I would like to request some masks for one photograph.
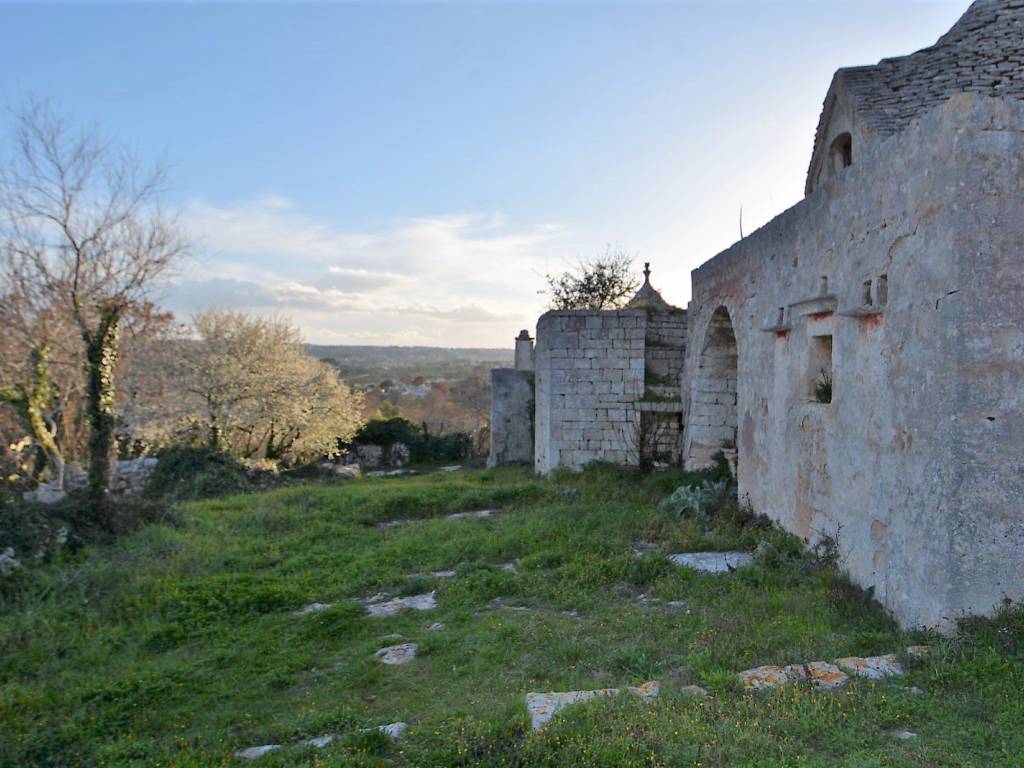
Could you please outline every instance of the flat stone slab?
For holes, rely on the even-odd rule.
[[[428,631],[442,631],[446,629],[446,624],[440,622],[436,622],[427,627]]]
[[[364,603],[368,614],[374,617],[386,617],[393,616],[408,610],[426,611],[437,607],[436,592],[432,591],[425,594],[395,598],[381,602],[375,601]]]
[[[677,565],[684,566],[705,573],[727,573],[750,564],[753,559],[752,553],[736,551],[729,552],[705,552],[674,554],[667,556],[670,561]]]
[[[250,760],[259,758],[273,751],[280,749],[282,745],[272,744],[256,746],[236,751],[233,755],[239,759]]]
[[[850,674],[873,679],[878,679],[902,674],[903,670],[894,654],[871,657],[847,657],[836,660],[836,664]]]
[[[600,697],[617,695],[622,691],[617,688],[606,688],[586,691],[531,693],[526,694],[526,706],[531,718],[531,726],[534,731],[540,730],[560,711],[571,705],[586,702]],[[651,681],[638,686],[627,687],[626,691],[647,700],[657,697],[661,684],[657,681]]]
[[[458,573],[454,570],[442,570],[438,571],[431,572],[431,576],[435,578],[454,578]]]
[[[382,470],[365,473],[364,477],[373,478],[392,477],[417,474],[417,471],[412,469],[395,469],[393,470]]]
[[[496,510],[490,509],[481,510],[453,513],[445,516],[447,519],[452,520],[472,518],[487,518],[493,516],[496,512]]]
[[[452,465],[448,466],[444,466],[439,469],[444,472],[450,473],[459,471],[462,469],[462,465]]]
[[[333,603],[326,603],[314,602],[298,610],[292,612],[292,615],[297,616],[303,616],[323,611],[335,606]]]
[[[417,643],[404,643],[383,648],[377,651],[376,655],[382,663],[390,665],[400,665],[405,664],[416,658]]]
[[[837,666],[823,661],[817,661],[804,664],[781,665],[767,665],[740,672],[738,677],[746,690],[760,690],[774,688],[798,681],[809,681],[816,687],[825,689],[839,687],[847,682],[849,676]]]

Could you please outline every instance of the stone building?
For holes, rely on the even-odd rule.
[[[679,448],[688,468],[701,468],[719,449],[735,450],[740,497],[803,538],[835,537],[848,573],[892,611],[902,624],[948,627],[958,615],[990,612],[1004,600],[1024,598],[1024,0],[978,0],[937,44],[911,55],[838,71],[828,91],[816,133],[803,200],[694,271],[681,382],[684,431]],[[589,457],[578,409],[555,409],[542,391],[542,356],[567,347],[570,316],[551,312],[538,322],[536,464],[541,471]],[[592,361],[624,343],[579,323]]]

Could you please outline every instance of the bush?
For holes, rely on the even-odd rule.
[[[716,481],[704,480],[699,486],[689,485],[679,486],[670,496],[661,502],[660,509],[680,517],[690,517],[703,522],[710,521],[717,511],[729,501],[735,498],[736,488],[730,480],[721,479]]]
[[[472,438],[468,433],[458,432],[441,435],[432,435],[424,428],[403,417],[396,417],[387,419],[374,419],[366,423],[355,435],[353,442],[358,445],[379,445],[386,450],[395,443],[404,443],[409,447],[411,460],[415,462],[439,462],[463,460],[470,455],[473,444]]]
[[[232,455],[206,447],[179,446],[166,449],[159,454],[159,462],[147,482],[144,494],[151,498],[169,498],[187,500],[244,492],[250,488],[251,483],[246,466]]]

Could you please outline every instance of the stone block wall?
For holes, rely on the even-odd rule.
[[[535,469],[545,474],[560,466],[579,468],[591,461],[600,460],[635,466],[639,463],[637,444],[640,422],[637,404],[644,391],[644,355],[647,314],[644,310],[614,311],[554,311],[546,313],[538,320],[535,356],[536,396]]]
[[[507,369],[492,369],[491,374],[491,410],[489,467],[512,463],[534,463],[534,411],[535,407],[534,374],[533,370]]]
[[[863,150],[851,166],[817,186],[803,201],[694,271],[684,386],[691,416],[685,442],[690,465],[706,460],[700,449],[735,434],[740,495],[801,537],[835,536],[849,575],[890,609],[902,624],[950,628],[959,615],[991,612],[1006,598],[1024,598],[1024,366],[1024,103],[961,93],[923,115],[902,132]],[[821,369],[832,372],[832,402],[817,401],[812,381]],[[709,434],[721,417],[722,434]],[[707,411],[708,423],[695,423]]]

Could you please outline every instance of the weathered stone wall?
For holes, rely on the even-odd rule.
[[[534,372],[530,370],[508,369],[491,369],[491,406],[489,466],[521,462],[532,463],[534,459]]]
[[[853,165],[822,184],[803,201],[693,272],[684,395],[693,417],[709,404],[736,431],[740,495],[802,537],[835,536],[849,574],[890,608],[904,625],[948,626],[958,614],[990,612],[1005,597],[1024,599],[1024,230],[1024,103],[960,94],[923,115],[903,131],[863,151]],[[707,441],[691,417],[686,436],[686,456],[693,467],[706,460]],[[832,372],[832,402],[817,402],[813,383],[822,370]],[[721,415],[718,406],[729,406],[729,367],[735,371],[735,411]],[[728,386],[707,383],[703,374],[710,367]]]
[[[544,314],[538,321],[535,352],[536,396],[535,468],[544,474],[560,466],[578,468],[591,461],[600,460],[635,466],[639,461],[637,446],[640,419],[636,404],[644,392],[644,343],[648,313],[643,310],[615,311],[554,311]]]

